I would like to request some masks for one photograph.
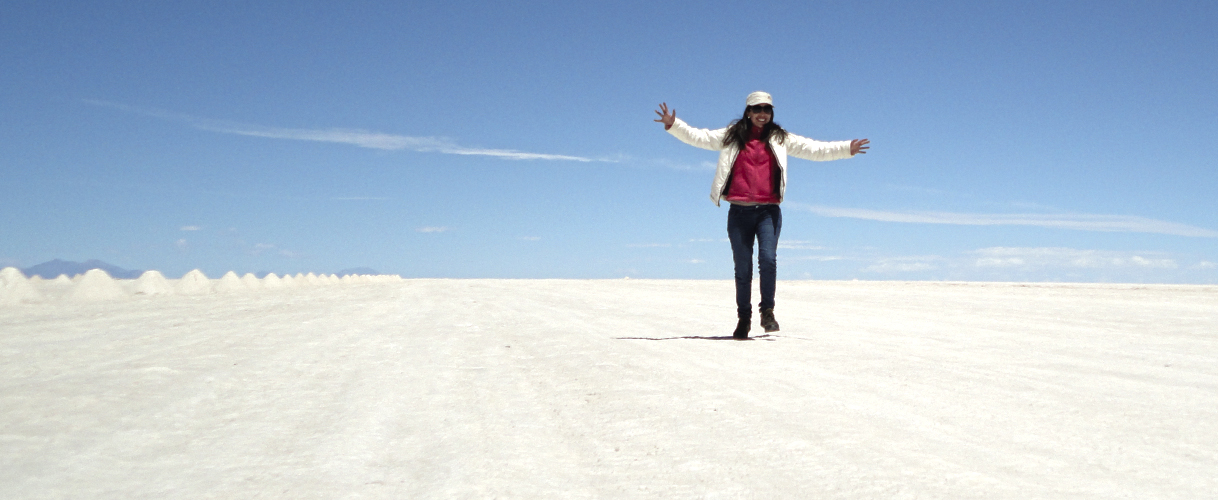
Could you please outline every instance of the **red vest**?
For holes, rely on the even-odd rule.
[[[766,143],[760,140],[761,128],[753,127],[750,132],[750,139],[736,157],[731,175],[731,179],[725,200],[731,202],[778,203],[779,201],[775,193],[775,178],[777,174],[774,159]]]

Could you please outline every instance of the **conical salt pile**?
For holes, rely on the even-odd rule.
[[[25,275],[18,269],[14,267],[6,267],[0,270],[0,282],[6,282],[10,280],[16,281],[19,278],[26,281]]]
[[[281,282],[284,287],[294,287],[298,286],[295,279],[292,275],[286,274],[281,278]]]
[[[272,289],[281,288],[284,286],[281,279],[273,273],[269,273],[263,278],[262,283],[265,288]]]
[[[112,301],[126,299],[127,295],[119,284],[104,271],[100,269],[93,269],[88,271],[81,276],[67,297],[70,301],[85,302],[91,302]]]
[[[255,290],[263,288],[263,284],[254,274],[250,273],[245,273],[241,278],[241,280],[248,290]]]
[[[222,276],[217,282],[215,286],[216,291],[221,292],[236,292],[248,290],[247,288],[238,276],[233,271],[229,271]]]
[[[162,295],[169,295],[173,293],[173,289],[169,282],[159,271],[154,270],[144,271],[134,284],[134,294],[139,295],[153,296]]]
[[[5,305],[16,304],[26,302],[35,302],[42,299],[41,294],[32,286],[24,275],[17,269],[13,267],[7,267],[0,271],[0,305]]]
[[[177,288],[178,293],[184,295],[198,295],[207,294],[212,291],[212,283],[201,270],[196,269],[187,273],[178,281]]]
[[[72,279],[65,274],[61,274],[50,282],[57,284],[69,284],[73,283]]]
[[[308,285],[313,286],[317,286],[323,284],[319,279],[314,273],[311,272],[304,276],[304,280]]]
[[[355,282],[354,279],[354,275],[347,274],[349,275],[345,275],[339,280],[344,284],[351,284]]]

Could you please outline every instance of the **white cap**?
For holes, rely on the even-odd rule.
[[[757,91],[750,94],[746,97],[746,106],[752,106],[762,104],[768,104],[772,106],[773,104],[771,95],[765,92]]]

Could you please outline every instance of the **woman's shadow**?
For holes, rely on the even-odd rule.
[[[732,336],[685,336],[661,338],[639,337],[619,337],[614,339],[623,340],[650,340],[654,341],[667,340],[681,340],[685,339],[696,340],[716,340],[739,341],[750,341],[754,340],[769,341],[776,341],[776,336],[768,334],[753,336],[747,338],[739,339]]]

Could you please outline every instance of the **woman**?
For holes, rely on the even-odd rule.
[[[780,331],[773,313],[776,282],[776,250],[781,227],[781,211],[779,207],[785,193],[788,156],[817,161],[843,159],[867,152],[869,139],[858,139],[850,141],[822,142],[791,134],[774,122],[772,97],[766,92],[753,92],[746,97],[746,107],[742,118],[721,129],[713,130],[695,128],[676,118],[675,109],[670,111],[664,102],[656,112],[668,132],[682,141],[696,147],[721,152],[710,194],[712,201],[718,206],[722,198],[731,204],[728,215],[728,233],[734,257],[738,324],[733,335],[736,339],[747,339],[751,324],[751,292],[753,243],[757,240],[761,298],[759,305],[762,325],[766,332]]]

